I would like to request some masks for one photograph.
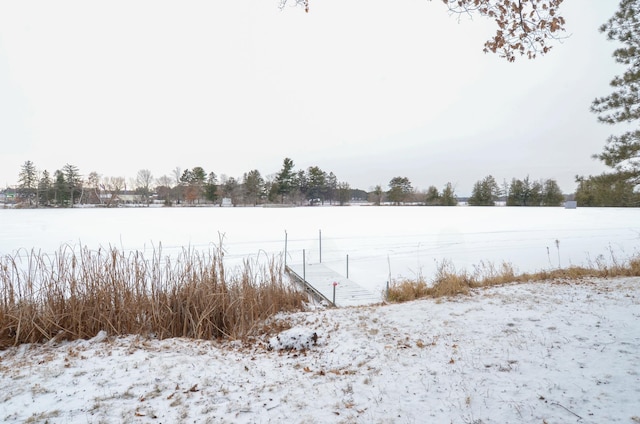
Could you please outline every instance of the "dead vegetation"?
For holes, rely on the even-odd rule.
[[[139,252],[126,253],[113,248],[94,251],[84,248],[78,250],[66,245],[52,256],[33,251],[0,257],[0,349],[25,343],[92,338],[102,330],[112,335],[136,334],[149,335],[159,338],[182,337],[201,339],[226,338],[238,339],[244,337],[267,318],[278,312],[301,310],[306,300],[305,294],[282,279],[282,264],[272,257],[265,266],[245,261],[243,265],[232,272],[224,268],[222,249],[211,249],[205,253],[185,249],[174,259],[162,256],[161,247],[154,249],[151,259],[147,259]]]
[[[403,302],[428,297],[435,298],[465,294],[474,288],[487,287],[512,283],[518,283],[536,281],[565,280],[577,280],[585,278],[602,278],[632,276],[640,276],[640,257],[635,257],[625,262],[621,262],[612,257],[609,264],[601,257],[587,267],[573,266],[567,268],[544,270],[533,273],[517,273],[514,267],[507,262],[498,267],[490,263],[482,263],[474,268],[472,272],[464,270],[457,270],[449,260],[440,263],[432,283],[430,285],[422,275],[413,280],[408,279],[392,282],[387,292],[387,300],[393,302]]]
[[[184,249],[176,258],[162,257],[161,246],[154,250],[149,260],[140,252],[125,253],[114,248],[95,251],[64,246],[51,256],[34,251],[0,257],[0,349],[27,343],[92,338],[101,331],[114,335],[135,334],[160,338],[183,337],[198,339],[243,339],[255,333],[268,332],[264,327],[267,319],[279,312],[302,310],[307,299],[304,292],[284,281],[281,262],[273,258],[263,265],[245,260],[242,266],[230,272],[224,266],[222,248],[212,249],[206,252]],[[435,298],[469,293],[471,289],[519,282],[580,279],[590,277],[640,276],[640,256],[620,263],[613,257],[607,262],[600,256],[591,266],[544,270],[534,273],[517,273],[512,264],[504,263],[499,266],[483,262],[471,271],[457,270],[450,261],[441,262],[431,284],[423,276],[392,282],[387,293],[387,301],[402,302],[428,297]]]

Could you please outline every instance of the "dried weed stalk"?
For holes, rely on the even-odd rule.
[[[153,335],[159,338],[186,337],[202,339],[246,337],[255,326],[277,312],[301,310],[306,300],[305,294],[283,280],[281,262],[272,257],[266,265],[245,261],[242,267],[230,273],[224,268],[222,249],[213,249],[206,253],[185,249],[174,259],[162,256],[161,247],[154,249],[151,259],[146,259],[141,252],[126,253],[113,248],[94,251],[84,248],[77,250],[69,246],[64,246],[52,256],[33,251],[0,257],[0,349],[24,343],[35,343],[50,340],[92,338],[102,329],[113,335],[136,334]]]

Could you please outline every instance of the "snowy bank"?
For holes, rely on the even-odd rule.
[[[277,423],[361,423],[424,422],[481,423],[529,422],[534,423],[567,423],[640,422],[640,277],[576,282],[531,283],[476,290],[469,296],[384,306],[323,310],[280,316],[291,329],[249,345],[180,339],[149,340],[133,336],[112,339],[103,333],[90,340],[14,348],[0,352],[1,420],[5,422],[94,423],[102,422],[177,423]]]

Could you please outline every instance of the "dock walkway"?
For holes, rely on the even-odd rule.
[[[364,288],[323,264],[308,264],[304,268],[302,264],[287,265],[286,269],[293,277],[306,286],[308,290],[317,297],[322,299],[331,304],[333,301],[333,291],[334,287],[333,282],[338,283],[335,287],[335,306],[341,307],[346,306],[360,306],[374,304],[383,302],[382,293],[377,294]]]

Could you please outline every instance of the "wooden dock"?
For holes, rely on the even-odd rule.
[[[339,307],[350,306],[360,306],[380,303],[383,301],[381,293],[376,294],[364,288],[323,264],[307,264],[305,268],[300,264],[286,266],[286,271],[299,282],[316,298],[326,302],[330,305],[333,304],[333,291],[335,282],[335,306]]]

